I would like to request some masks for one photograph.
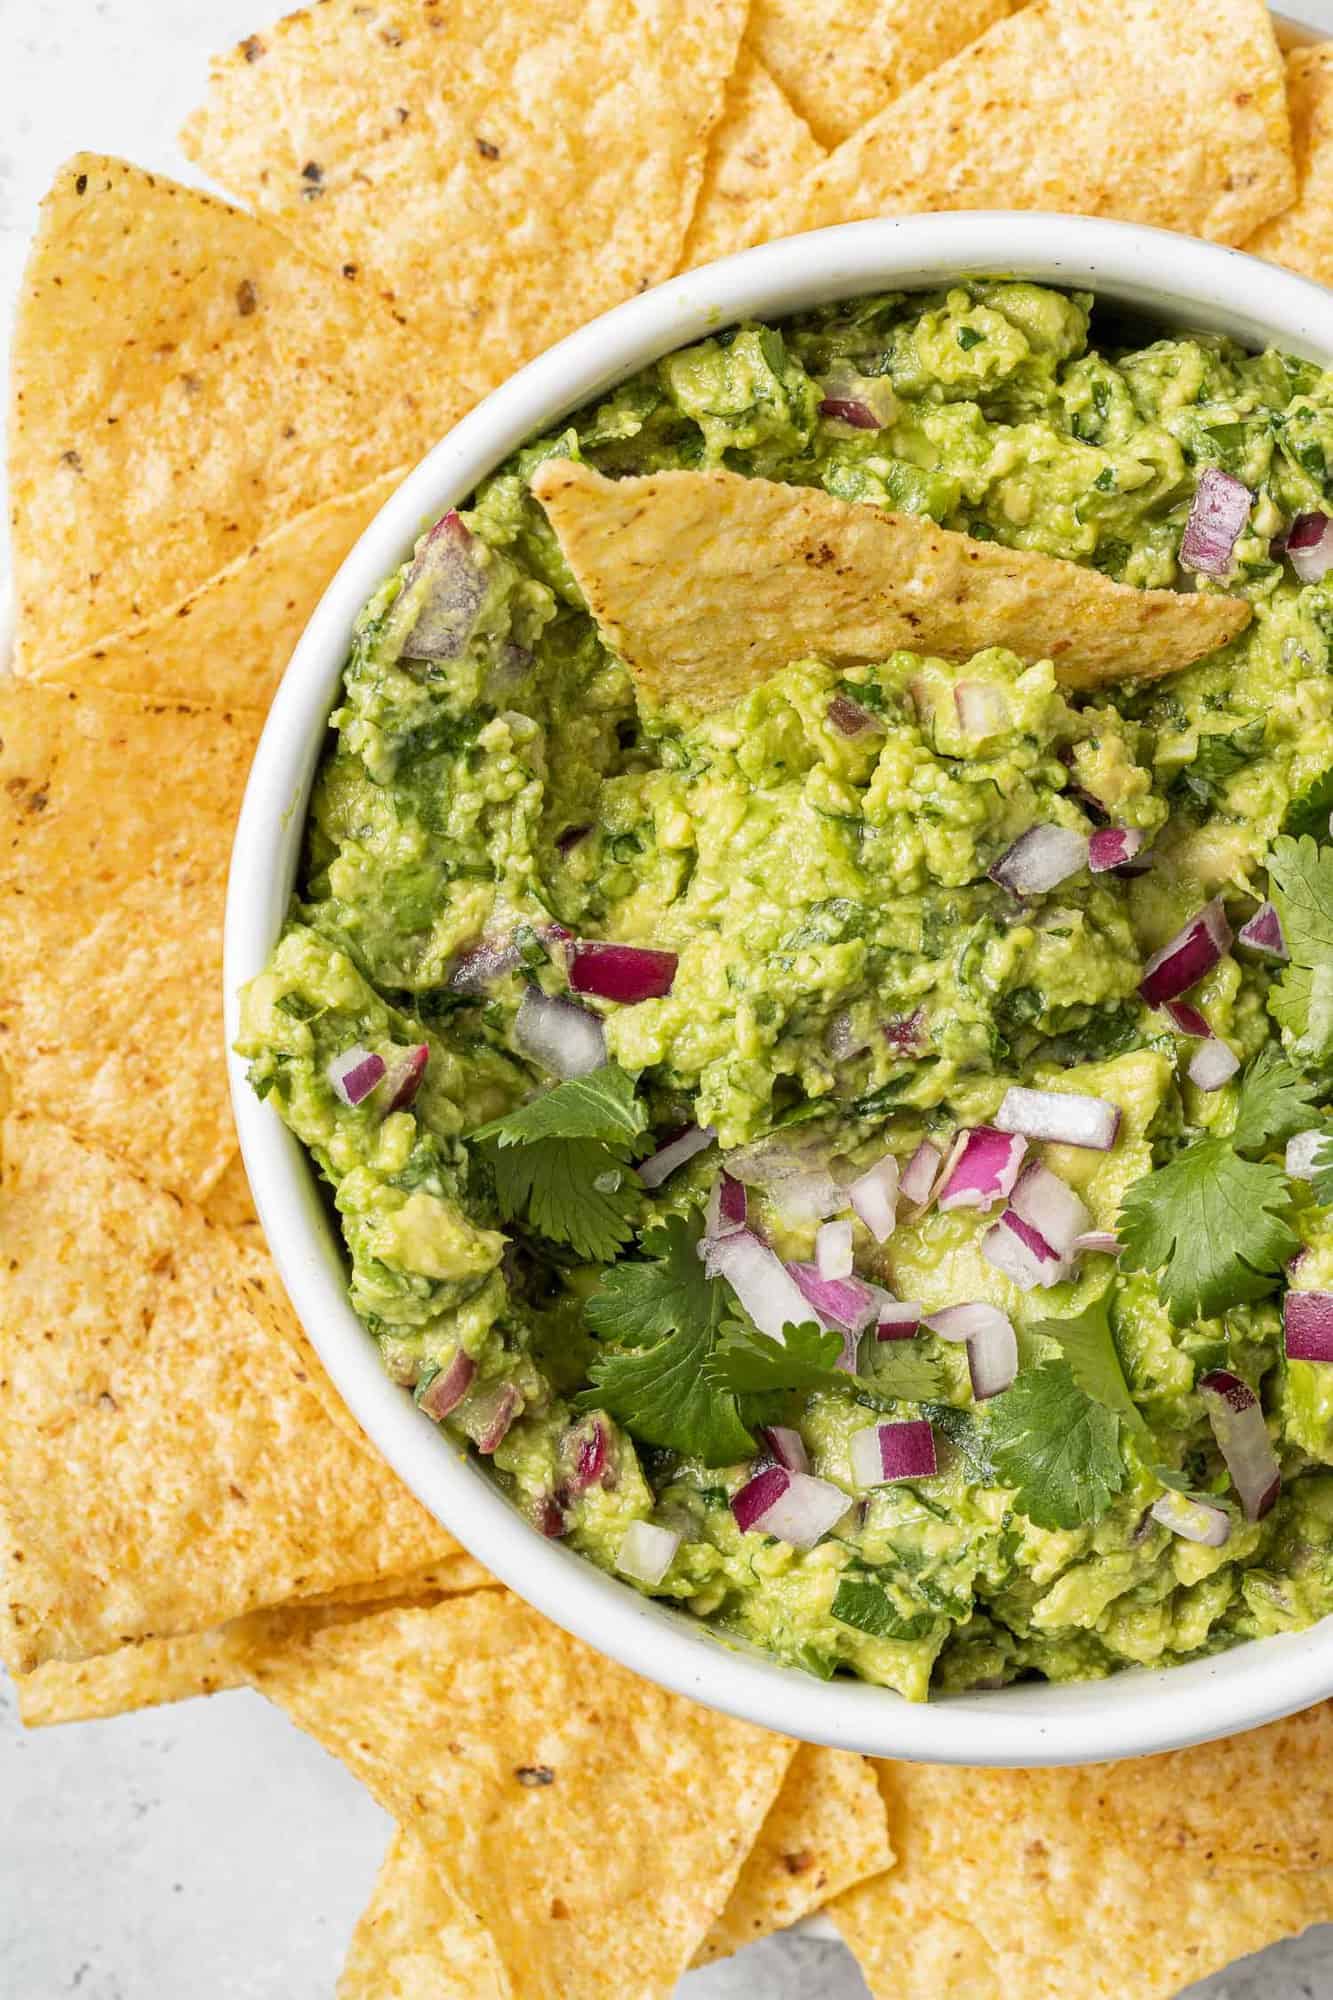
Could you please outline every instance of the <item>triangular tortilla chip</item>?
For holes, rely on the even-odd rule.
[[[228,707],[266,709],[314,607],[349,550],[403,478],[407,468],[398,468],[354,493],[337,496],[278,528],[182,601],[75,654],[62,657],[19,659],[16,671],[31,678]]]
[[[26,1673],[49,1659],[78,1659],[145,1638],[206,1630],[253,1609],[423,1568],[458,1549],[368,1445],[328,1419],[311,1381],[317,1363],[292,1340],[277,1339],[251,1308],[246,1282],[256,1259],[190,1205],[150,1187],[114,1160],[43,1120],[12,1117],[5,1122],[0,1218],[0,1653],[12,1670]]]
[[[489,1931],[515,1993],[532,2000],[609,2000],[670,1992],[721,1910],[784,1778],[795,1747],[787,1740],[696,1706],[601,1659],[507,1593],[485,1591],[424,1610],[400,1610],[251,1654],[255,1683],[346,1764],[409,1832],[447,1856],[451,1886],[473,1919]]]
[[[864,218],[952,209],[1058,210],[1149,223],[1236,245],[1292,201],[1295,188],[1281,58],[1264,0],[1216,0],[1204,7],[1178,0],[1044,0],[1007,18],[889,105],[755,220],[752,241]]]
[[[336,269],[350,261],[454,362],[471,397],[486,391],[565,332],[675,271],[747,11],[747,0],[658,0],[649,8],[615,0],[545,0],[538,8],[498,8],[489,0],[396,0],[370,9],[355,0],[328,0],[263,29],[214,64],[208,99],[181,134],[186,154]]]
[[[720,471],[676,471],[612,481],[574,460],[549,459],[531,482],[595,619],[647,695],[704,711],[733,701],[793,660],[812,653],[833,661],[878,661],[899,647],[961,661],[987,646],[1005,646],[1027,661],[1051,658],[1062,685],[1089,689],[1127,676],[1154,677],[1175,671],[1228,641],[1250,620],[1250,606],[1239,598],[1132,589],[1076,563],[972,539],[923,519],[836,498],[821,491]]]
[[[1224,1826],[1214,1849],[1183,1853],[1170,1830],[1195,1775],[1208,1772],[1223,1745],[1212,1745],[1172,1756],[1069,1770],[986,1771],[904,1764],[878,1766],[898,1866],[836,1900],[829,1910],[859,1961],[874,2000],[938,2000],[945,1994],[971,2000],[1101,2000],[1132,1994],[1135,2000],[1173,2000],[1181,1988],[1243,1955],[1333,1916],[1333,1870],[1248,1865],[1242,1850],[1246,1824],[1281,1818],[1309,1772],[1298,1760],[1271,1760],[1260,1788],[1231,1795],[1227,1820],[1242,1841],[1229,1845]],[[1152,1834],[1126,1831],[1127,1807],[1136,1792],[1155,1802],[1162,1824]]]
[[[418,457],[465,407],[433,382],[436,359],[357,278],[328,273],[264,222],[125,163],[85,153],[62,167],[44,204],[20,299],[13,346],[10,464],[19,657],[29,667],[74,653],[183,599],[292,517]]]
[[[1333,282],[1333,43],[1293,50],[1287,61],[1288,100],[1291,114],[1298,186],[1295,204],[1258,231],[1244,246],[1249,251],[1327,285]]]
[[[851,1885],[892,1867],[894,1857],[887,1830],[887,1818],[871,1763],[858,1754],[801,1743],[726,1904],[693,1960],[697,1966],[724,1957],[812,1913]]]
[[[0,1025],[16,1104],[56,1115],[80,1134],[121,1154],[158,1182],[197,1199],[222,1173],[235,1144],[223,1055],[221,937],[226,875],[235,818],[260,721],[256,714],[143,703],[133,696],[11,684],[0,686]]]
[[[202,1207],[209,1220],[230,1230],[262,1250],[263,1238],[240,1151],[233,1154],[222,1174],[203,1200]]]
[[[736,250],[747,241],[751,218],[775,193],[797,179],[824,156],[824,150],[763,65],[744,47],[729,85],[724,116],[713,132],[698,200],[679,266],[683,271]]]
[[[19,1716],[27,1729],[99,1719],[213,1694],[248,1684],[248,1676],[236,1652],[236,1638],[250,1636],[252,1615],[206,1631],[137,1642],[107,1654],[72,1662],[53,1660],[15,1679]],[[277,1608],[265,1615],[283,1636],[358,1617],[395,1603],[427,1601],[496,1585],[472,1557],[461,1552],[409,1575],[385,1578]]]
[[[892,1865],[884,1807],[870,1763],[859,1755],[801,1744],[723,1909],[692,1962],[708,1964],[797,1921],[849,1886]],[[339,2000],[381,2000],[388,1994],[431,2000],[478,2000],[512,1993],[490,1932],[466,1910],[448,1879],[450,1856],[399,1830],[392,1839],[370,1900],[356,1927],[338,1989]]]
[[[943,5],[928,5],[919,0],[754,0],[746,37],[823,147],[836,147],[898,95],[955,54],[1010,11],[1010,0],[949,0]]]

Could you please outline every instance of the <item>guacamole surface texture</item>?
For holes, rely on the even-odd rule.
[[[468,1440],[537,1531],[811,1673],[853,1673],[907,1695],[1169,1663],[1308,1624],[1333,1608],[1333,1361],[1317,1358],[1328,1337],[1333,1229],[1318,1158],[1333,1065],[1333,577],[1303,582],[1285,539],[1333,494],[1333,377],[1301,360],[1124,320],[1085,297],[998,280],[830,307],[782,325],[746,325],[673,354],[514,456],[423,540],[362,613],[314,795],[297,901],[268,968],[245,993],[241,1046],[255,1087],[309,1149],[328,1185],[349,1254],[351,1298],[392,1375],[455,1440]],[[1151,587],[1230,591],[1254,605],[1247,630],[1182,674],[1072,696],[1050,666],[978,643],[966,662],[908,654],[838,666],[804,657],[706,717],[644,700],[599,636],[529,481],[548,457],[580,457],[608,475],[713,467],[812,486]],[[1242,518],[1206,565],[1182,563],[1182,538],[1240,487]],[[1055,1141],[1067,1098],[1083,1143]]]

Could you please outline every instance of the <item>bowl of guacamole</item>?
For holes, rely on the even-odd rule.
[[[1333,375],[1319,361],[1317,291],[1237,255],[1113,225],[959,216],[922,224],[869,224],[771,247],[663,288],[557,348],[465,421],[373,527],[323,605],[276,703],[241,824],[229,917],[229,1023],[245,1154],[280,1269],[340,1388],[428,1505],[507,1581],[595,1643],[677,1687],[799,1734],[969,1762],[1119,1755],[1255,1721],[1333,1686],[1333,1218]]]

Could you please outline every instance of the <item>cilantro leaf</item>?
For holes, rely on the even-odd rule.
[[[1281,922],[1291,962],[1269,993],[1269,1009],[1282,1028],[1289,1053],[1302,1068],[1319,1070],[1333,1060],[1333,848],[1320,846],[1307,834],[1299,839],[1282,836],[1275,840],[1267,860],[1271,891]]]
[[[1074,1316],[1036,1321],[1026,1331],[1057,1346],[1079,1388],[1095,1402],[1118,1415],[1137,1436],[1148,1438],[1148,1428],[1130,1393],[1114,1338],[1108,1313],[1109,1294],[1102,1294]]]
[[[504,1151],[498,1144],[487,1151],[502,1219],[524,1221],[548,1240],[569,1245],[580,1258],[608,1263],[631,1238],[639,1184],[621,1152],[592,1139],[543,1139]]]
[[[739,1395],[820,1387],[834,1378],[843,1347],[842,1335],[811,1322],[785,1326],[781,1343],[751,1324],[732,1318],[723,1322],[720,1342],[704,1367],[714,1385]]]
[[[936,1622],[934,1615],[928,1611],[904,1618],[881,1585],[871,1576],[860,1574],[844,1574],[839,1581],[831,1607],[832,1617],[872,1637],[912,1641],[926,1637],[933,1632]]]
[[[735,1395],[712,1382],[704,1366],[716,1347],[727,1304],[726,1288],[709,1280],[697,1252],[700,1223],[674,1214],[641,1239],[648,1261],[623,1261],[604,1272],[599,1290],[586,1303],[585,1314],[595,1333],[617,1349],[595,1358],[588,1369],[592,1386],[575,1398],[581,1407],[605,1409],[640,1441],[680,1451],[709,1465],[726,1465],[751,1456],[754,1444],[739,1415]]]
[[[1314,781],[1304,792],[1289,802],[1283,822],[1282,833],[1297,837],[1307,835],[1323,841],[1329,837],[1330,817],[1333,812],[1333,767]]]
[[[1039,1528],[1072,1529],[1099,1519],[1127,1477],[1119,1443],[1118,1415],[1090,1397],[1079,1384],[1068,1361],[1057,1356],[1020,1373],[1014,1385],[991,1403],[990,1449],[1001,1481],[1015,1488],[1015,1504]]]
[[[1316,1201],[1322,1205],[1333,1204],[1333,1130],[1329,1130],[1316,1153],[1312,1167],[1312,1185]]]
[[[1117,1227],[1123,1245],[1121,1269],[1161,1272],[1160,1289],[1175,1325],[1219,1314],[1231,1305],[1263,1298],[1277,1286],[1284,1265],[1300,1245],[1289,1224],[1290,1192],[1284,1172],[1274,1165],[1252,1163],[1239,1157],[1225,1138],[1200,1139],[1166,1165],[1134,1182],[1123,1197]]]
[[[1247,765],[1263,747],[1265,732],[1265,718],[1259,717],[1230,733],[1216,732],[1199,734],[1196,754],[1190,765],[1182,769],[1176,782],[1177,787],[1207,808],[1222,802],[1226,780]]]
[[[856,1378],[858,1385],[887,1400],[923,1402],[939,1397],[942,1389],[943,1373],[940,1363],[918,1352],[914,1342],[876,1343],[866,1373]]]
[[[615,1064],[607,1064],[589,1074],[564,1081],[520,1108],[477,1129],[470,1137],[479,1141],[492,1141],[506,1148],[548,1139],[585,1139],[611,1143],[628,1144],[645,1132],[647,1113],[635,1094],[635,1080]]]
[[[522,1220],[553,1242],[568,1244],[581,1257],[604,1262],[612,1259],[631,1237],[638,1182],[630,1167],[630,1146],[646,1128],[646,1112],[635,1096],[634,1079],[613,1064],[584,1076],[567,1080],[515,1111],[478,1129],[470,1138],[480,1144],[493,1175],[498,1206],[504,1221]]]
[[[1283,1141],[1309,1127],[1316,1112],[1313,1086],[1303,1079],[1281,1051],[1271,1045],[1264,1048],[1247,1067],[1241,1079],[1236,1121],[1230,1141],[1238,1151],[1260,1150]]]

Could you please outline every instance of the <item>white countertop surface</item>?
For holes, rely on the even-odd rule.
[[[344,1770],[258,1696],[239,1692],[108,1722],[26,1734],[18,1726],[10,1689],[0,1672],[0,1997],[18,2000],[330,2000],[347,1939],[367,1896],[388,1837],[389,1820]],[[6,329],[38,200],[62,157],[81,148],[126,154],[143,164],[198,182],[176,149],[173,132],[203,89],[207,55],[265,23],[281,6],[241,0],[0,0],[0,322]],[[683,1980],[678,2000],[862,2000],[866,1991],[849,1956],[838,1943],[785,1936]],[[1197,2000],[1333,2000],[1333,1927],[1251,1958],[1194,1991]],[[1333,0],[1305,0],[1301,13],[1333,30]],[[1170,1911],[1144,1911],[1144,1924],[1170,1921]]]

